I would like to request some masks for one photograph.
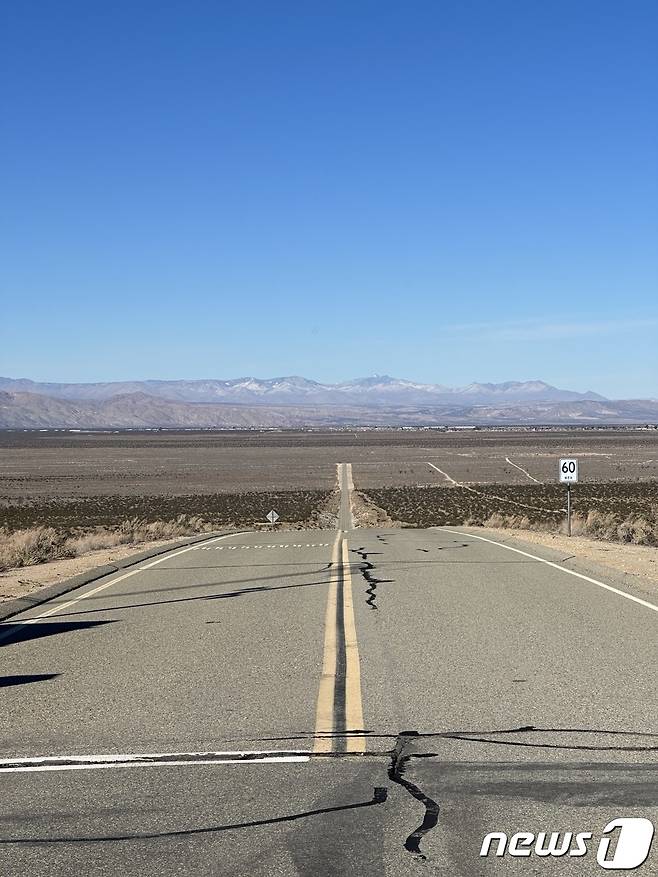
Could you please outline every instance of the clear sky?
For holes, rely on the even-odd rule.
[[[445,384],[539,378],[558,385],[616,396],[658,396],[658,4],[653,0],[524,0],[224,2],[9,0],[3,6],[0,46],[2,131],[0,375],[59,381],[300,375],[328,381],[379,373]]]

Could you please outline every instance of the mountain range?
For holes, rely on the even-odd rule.
[[[658,422],[658,400],[608,400],[591,390],[583,393],[554,387],[542,381],[469,384],[459,388],[413,382],[384,375],[327,385],[298,376],[264,379],[145,381],[94,383],[40,383],[25,379],[0,378],[0,429],[68,428],[73,429],[124,428],[291,428],[309,426],[383,426],[537,424],[625,424]]]
[[[420,383],[383,375],[377,375],[334,384],[322,383],[298,376],[290,376],[267,379],[246,377],[229,380],[186,380],[158,381],[154,380],[98,383],[45,383],[22,379],[0,378],[0,391],[37,393],[59,399],[100,401],[127,394],[142,393],[155,398],[188,403],[220,403],[292,405],[417,405],[461,403],[471,405],[508,402],[605,400],[603,396],[591,391],[581,393],[556,388],[542,381],[491,383],[473,383],[463,387],[451,388],[445,385]]]

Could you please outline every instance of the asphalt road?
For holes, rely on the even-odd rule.
[[[605,825],[621,816],[658,821],[658,704],[655,678],[658,613],[645,604],[505,548],[447,530],[350,530],[349,502],[339,516],[345,530],[240,534],[184,549],[70,593],[0,625],[0,875],[77,875],[304,875],[396,875],[603,874],[596,855]],[[479,856],[484,838],[489,832],[572,833],[592,832],[584,856],[495,855]],[[621,828],[623,844],[635,838],[635,856],[645,822]],[[657,840],[637,874],[658,873]],[[626,856],[616,828],[608,854]],[[516,839],[522,854],[536,841]],[[340,474],[347,495],[349,470]]]

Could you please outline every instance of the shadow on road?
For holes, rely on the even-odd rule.
[[[387,800],[387,789],[383,787],[374,787],[372,800],[311,810],[273,818],[245,822],[191,829],[185,829],[152,833],[87,837],[22,838],[18,839],[0,838],[0,844],[52,844],[85,843],[132,840],[154,839],[168,837],[182,837],[207,834],[283,823],[334,812],[358,809],[374,806],[383,803]]]
[[[55,673],[48,674],[16,675],[0,677],[0,688],[28,684],[33,682],[46,681],[57,677],[61,674]]]
[[[203,601],[227,599],[260,592],[274,592],[282,590],[321,586],[330,584],[329,580],[277,586],[259,585],[218,594],[203,594],[192,597],[184,597],[167,600],[157,600],[141,603],[118,605],[107,607],[66,613],[66,616],[113,612],[121,610],[182,603]],[[198,588],[208,588],[222,586],[227,582],[220,582],[194,586]],[[281,575],[275,578],[281,579]],[[253,580],[241,580],[253,582]],[[173,590],[167,588],[161,590]]]
[[[89,629],[116,622],[109,620],[99,621],[76,621],[36,622],[27,623],[23,622],[12,622],[0,624],[0,635],[6,636],[7,631],[11,631],[8,637],[0,640],[0,647],[68,632]]]

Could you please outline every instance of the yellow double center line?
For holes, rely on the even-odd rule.
[[[332,554],[330,582],[325,615],[325,635],[323,664],[316,711],[316,722],[314,751],[319,753],[334,752],[364,752],[366,744],[364,733],[359,657],[352,597],[352,585],[347,541],[343,533],[339,530],[333,547]]]

